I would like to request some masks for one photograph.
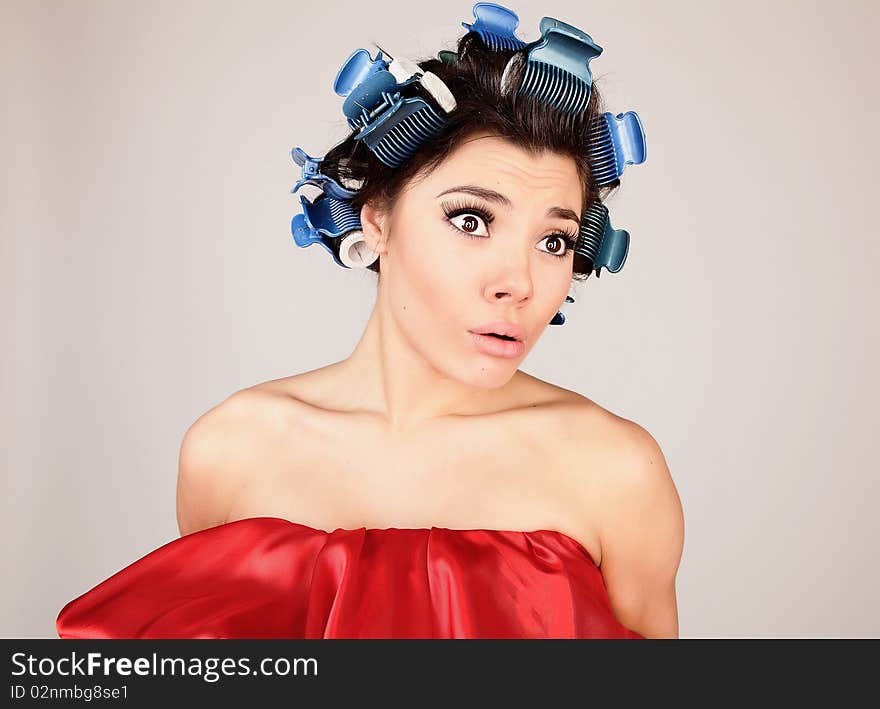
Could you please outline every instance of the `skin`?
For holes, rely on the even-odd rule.
[[[560,259],[547,251],[564,251],[563,245],[545,240],[558,229],[576,229],[578,223],[544,216],[547,206],[561,206],[580,214],[581,190],[573,160],[550,153],[537,160],[498,137],[477,137],[469,140],[429,176],[408,189],[390,216],[366,206],[361,215],[367,244],[380,253],[382,272],[376,320],[367,326],[381,329],[391,347],[383,353],[372,338],[354,352],[350,366],[366,371],[378,358],[386,364],[394,363],[395,373],[385,370],[396,391],[372,390],[370,405],[386,411],[390,428],[400,432],[427,418],[450,413],[477,413],[488,408],[522,362],[476,353],[469,330],[494,320],[510,320],[526,328],[526,355],[565,299],[570,286],[573,254]],[[467,196],[458,193],[437,197],[445,189],[475,182],[473,175],[480,175],[479,184],[505,194],[513,204],[508,209],[492,207],[495,219],[489,228],[477,217],[471,227],[466,216],[454,218],[455,225],[492,238],[472,239],[449,229],[441,205]],[[488,207],[486,200],[467,199]]]
[[[478,133],[463,142],[433,173],[413,180],[390,211],[366,204],[360,214],[366,242],[381,256],[381,274],[375,307],[357,346],[348,358],[313,371],[263,383],[235,393],[192,424],[181,445],[177,508],[181,534],[254,516],[276,516],[319,529],[447,527],[451,529],[558,530],[583,544],[602,573],[614,613],[624,625],[648,637],[678,637],[675,579],[683,547],[684,521],[680,501],[659,445],[644,428],[575,393],[540,380],[517,369],[562,304],[570,286],[573,255],[555,258],[567,248],[549,234],[576,229],[576,223],[546,213],[550,206],[580,212],[581,189],[573,159],[549,152],[536,156],[499,137]],[[526,349],[519,359],[492,357],[477,350],[468,331],[493,320],[510,320],[526,328]],[[442,204],[457,201],[479,205],[494,215],[491,225],[469,214],[451,218],[459,233],[447,223]],[[507,207],[459,193],[437,196],[447,189],[468,184],[495,190],[510,199]]]

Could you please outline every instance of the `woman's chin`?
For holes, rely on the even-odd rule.
[[[462,382],[472,386],[487,389],[494,389],[499,388],[507,384],[518,370],[518,360],[488,358],[483,356],[476,359],[464,378],[459,378]]]

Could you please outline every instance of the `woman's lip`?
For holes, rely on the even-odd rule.
[[[505,358],[516,358],[521,356],[524,352],[525,346],[524,342],[518,340],[510,341],[487,335],[470,332],[478,349],[488,355]]]

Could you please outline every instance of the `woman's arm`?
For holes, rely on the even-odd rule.
[[[684,537],[684,518],[681,503],[661,449],[651,434],[634,422],[619,418],[611,434],[609,462],[602,476],[602,493],[599,527],[601,554],[600,569],[616,616],[621,623],[648,638],[677,638],[679,633],[675,580],[682,554]]]

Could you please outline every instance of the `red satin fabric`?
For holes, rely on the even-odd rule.
[[[63,607],[56,620],[56,630],[62,638],[643,638],[616,621],[601,575],[584,546],[563,533],[547,530],[524,532],[492,530],[420,529],[339,529],[329,532],[274,517],[258,517],[231,522],[175,539],[136,561]]]

